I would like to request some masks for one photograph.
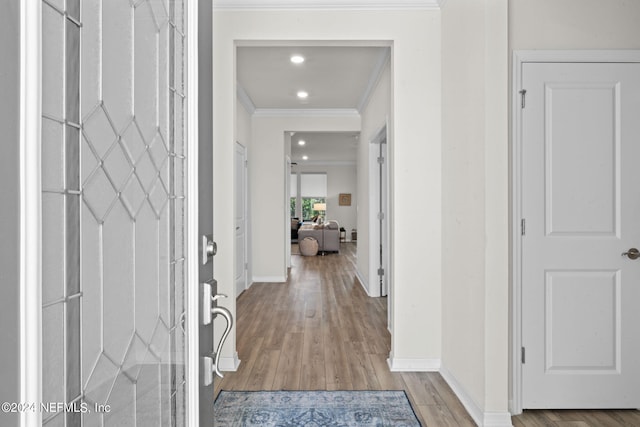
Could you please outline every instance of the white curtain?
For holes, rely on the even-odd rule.
[[[326,198],[327,194],[327,177],[326,173],[305,173],[301,175],[301,197],[315,197],[319,198],[321,197]]]

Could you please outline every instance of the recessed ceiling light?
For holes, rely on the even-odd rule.
[[[301,99],[305,99],[309,96],[308,92],[304,91],[298,91],[297,93],[297,97]]]
[[[298,145],[302,146],[306,144],[306,141],[302,140],[299,140],[298,143]]]
[[[308,156],[307,155],[303,155],[302,158],[304,160],[308,160]]]
[[[300,64],[304,62],[305,60],[305,58],[303,56],[299,55],[293,55],[290,57],[290,61],[295,64]]]

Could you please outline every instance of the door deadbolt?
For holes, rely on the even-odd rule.
[[[209,262],[209,259],[216,255],[217,251],[217,245],[215,241],[213,241],[213,235],[202,235],[202,264],[205,265]]]

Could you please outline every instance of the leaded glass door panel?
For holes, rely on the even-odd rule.
[[[64,402],[79,410],[59,410],[42,413],[44,426],[185,426],[185,196],[186,153],[184,116],[185,104],[185,6],[183,0],[42,0],[42,258],[43,402]]]

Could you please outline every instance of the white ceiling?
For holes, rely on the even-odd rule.
[[[358,109],[366,95],[370,79],[375,78],[387,57],[388,47],[329,47],[307,46],[305,47],[238,47],[237,52],[237,81],[256,109]],[[290,57],[295,54],[302,55],[306,60],[298,65],[291,63]],[[306,100],[297,99],[296,94],[300,89],[310,93]]]
[[[237,47],[237,72],[238,94],[243,105],[252,113],[261,114],[294,115],[331,109],[335,114],[358,114],[367,101],[389,56],[389,47],[306,46],[292,47]],[[357,141],[352,133],[327,132],[303,134],[307,144],[300,148],[296,142],[301,133],[295,134],[292,143],[292,161],[303,165],[302,154],[309,155],[308,164],[323,163],[355,162]],[[302,55],[306,61],[298,65],[291,63],[290,57],[295,54]],[[309,96],[305,101],[295,95],[300,89],[308,92]]]
[[[296,132],[292,135],[291,142],[291,161],[299,165],[328,164],[355,164],[359,139],[359,132]],[[299,139],[306,142],[303,147],[298,144]],[[309,156],[307,161],[302,159],[303,155]]]

